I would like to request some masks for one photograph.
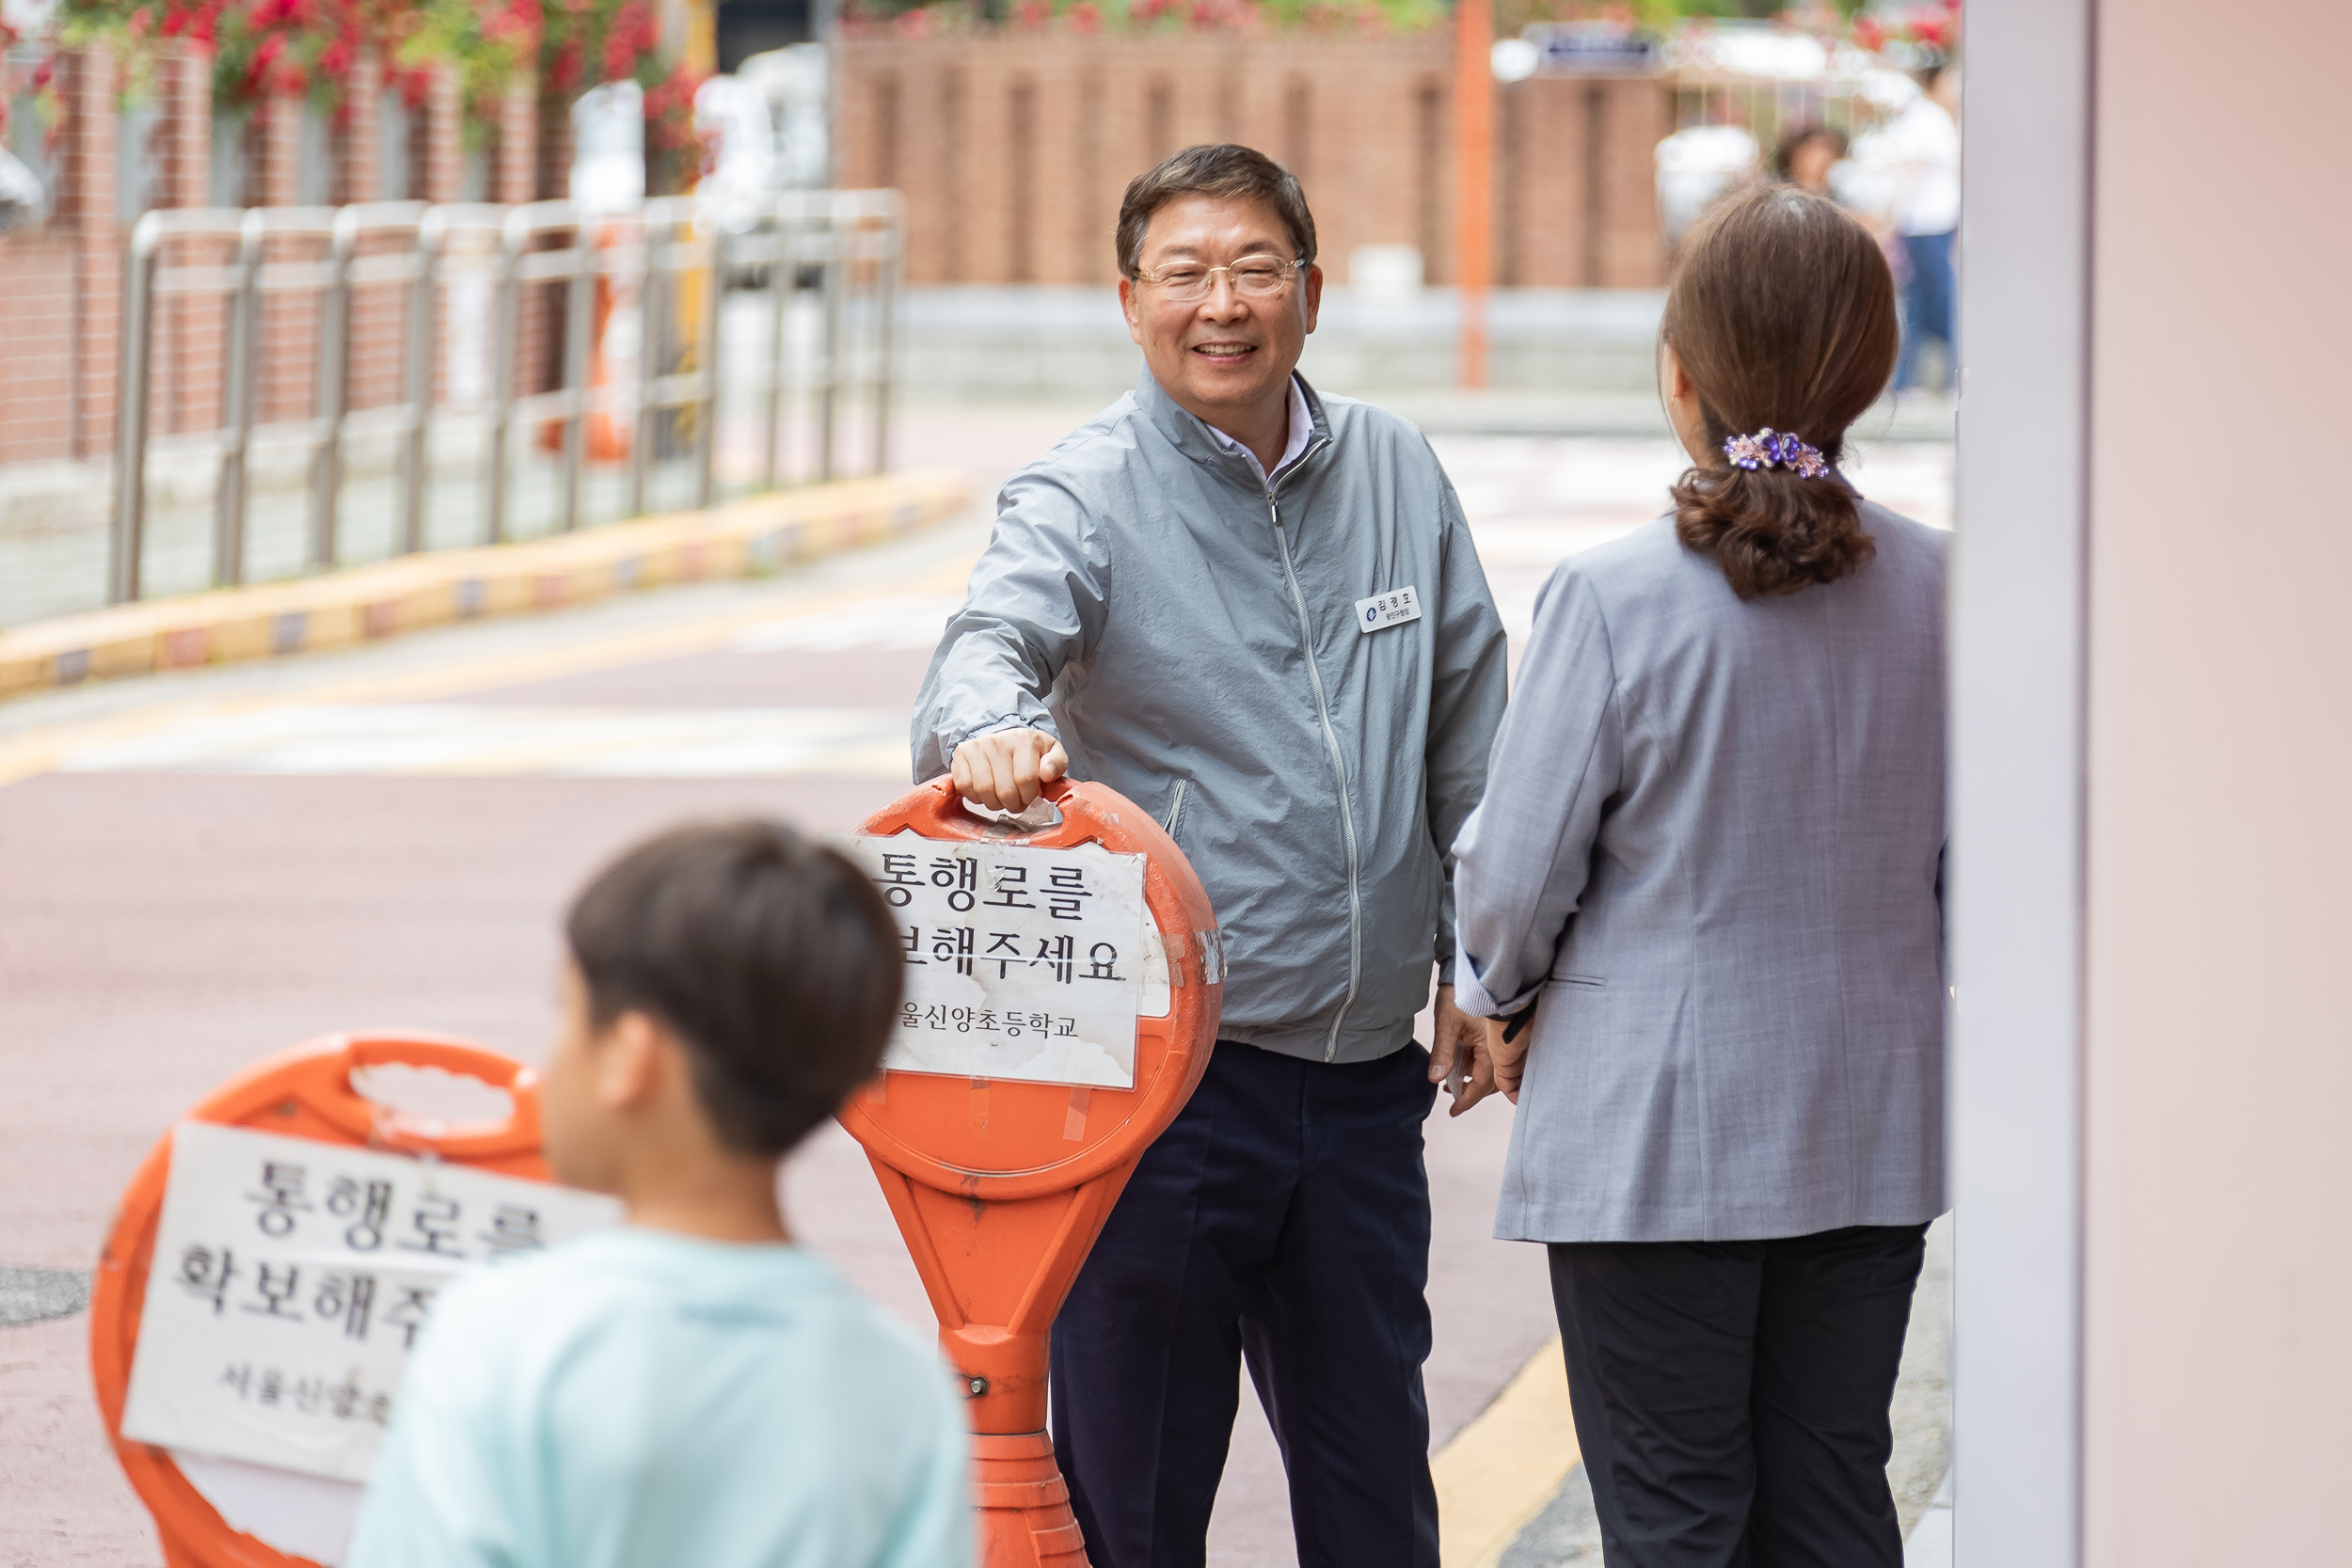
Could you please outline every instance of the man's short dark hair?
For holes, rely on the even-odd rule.
[[[744,820],[683,826],[640,843],[600,872],[576,898],[565,922],[569,949],[585,984],[592,1024],[600,1029],[628,1011],[643,1011],[667,1027],[686,1049],[697,1099],[723,1144],[743,1154],[779,1155],[793,1146],[877,1070],[903,986],[903,957],[891,913],[866,876],[848,858],[777,822]]]
[[[1236,144],[1202,145],[1184,148],[1130,182],[1122,199],[1117,229],[1118,263],[1123,277],[1136,277],[1145,234],[1152,215],[1169,201],[1190,194],[1226,199],[1257,199],[1271,208],[1287,229],[1297,261],[1313,261],[1316,254],[1315,226],[1298,180],[1288,169],[1255,150]]]

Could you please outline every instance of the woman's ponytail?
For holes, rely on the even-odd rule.
[[[1707,443],[1724,458],[1689,468],[1673,487],[1677,534],[1686,546],[1713,558],[1740,598],[1789,594],[1840,578],[1871,559],[1875,545],[1863,530],[1857,496],[1836,470],[1848,428],[1870,405],[1890,378],[1899,341],[1892,277],[1880,248],[1858,223],[1827,198],[1785,186],[1765,186],[1732,195],[1708,213],[1683,240],[1661,330],[1697,394]],[[1773,460],[1773,430],[1788,433],[1790,462]],[[1815,455],[1796,461],[1798,447]]]
[[[1806,586],[1836,580],[1872,557],[1876,545],[1863,530],[1854,494],[1838,479],[1805,480],[1785,471],[1733,468],[1691,467],[1672,487],[1678,536],[1687,547],[1713,557],[1739,598],[1794,594]]]

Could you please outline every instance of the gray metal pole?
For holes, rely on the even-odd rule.
[[[890,413],[895,378],[895,313],[902,277],[905,228],[904,203],[894,201],[884,217],[874,302],[875,316],[876,356],[874,390],[873,472],[879,475],[888,470]]]
[[[531,230],[520,207],[510,210],[501,231],[495,312],[495,362],[485,512],[485,543],[497,544],[505,539],[514,399],[519,344],[519,261]]]
[[[309,566],[313,571],[331,570],[336,563],[339,501],[342,472],[342,429],[348,396],[348,344],[350,326],[350,271],[358,233],[358,212],[347,205],[337,212],[329,242],[329,279],[320,300],[320,354],[314,401],[318,419],[312,444]]]
[[[593,330],[592,307],[596,277],[595,239],[586,221],[576,218],[572,238],[572,265],[567,276],[565,304],[564,380],[568,397],[562,452],[563,474],[560,528],[568,532],[580,526],[582,476],[586,455],[587,403],[591,388],[590,358]]]
[[[788,380],[786,366],[788,324],[796,267],[791,226],[779,202],[772,206],[774,260],[768,273],[772,309],[769,364],[766,385],[762,487],[771,491],[778,486],[781,467],[782,430]]]
[[[721,325],[727,274],[728,248],[726,231],[713,224],[709,239],[709,279],[701,331],[702,341],[700,357],[705,394],[697,422],[697,508],[707,508],[713,504],[715,455],[721,404],[721,346],[723,340]]]
[[[641,213],[637,301],[638,324],[638,372],[629,455],[628,515],[633,518],[644,515],[648,474],[659,413],[653,400],[660,338],[657,291],[663,277],[660,259],[666,241],[661,224]]]
[[[145,515],[145,465],[149,412],[148,382],[151,353],[152,294],[161,240],[160,220],[151,212],[134,229],[126,275],[126,301],[119,352],[119,403],[107,602],[123,604],[139,598]]]
[[[403,395],[405,407],[400,468],[400,554],[416,553],[423,547],[423,515],[425,493],[429,483],[429,429],[433,401],[437,314],[437,262],[446,230],[438,210],[429,209],[421,219],[415,239],[416,274],[412,282],[406,331],[406,359]]]
[[[829,213],[825,220],[822,277],[822,363],[818,437],[818,481],[831,482],[835,476],[835,433],[838,403],[842,386],[842,311],[848,243],[837,211]]]
[[[237,259],[238,279],[232,300],[228,345],[227,396],[229,430],[216,493],[213,578],[216,584],[233,586],[243,581],[248,483],[247,465],[253,421],[261,329],[259,279],[266,239],[262,210],[248,209],[241,223]]]

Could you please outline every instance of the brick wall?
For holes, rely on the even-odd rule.
[[[914,283],[1109,283],[1116,274],[1111,237],[1124,183],[1171,150],[1199,141],[1243,141],[1275,156],[1299,174],[1316,215],[1322,257],[1337,280],[1359,245],[1414,245],[1433,284],[1453,280],[1451,40],[1435,34],[1401,39],[1112,38],[1030,34],[940,40],[852,39],[843,49],[842,174],[850,184],[898,186],[910,201],[908,276]],[[1672,129],[1670,87],[1656,79],[1539,79],[1498,94],[1498,282],[1531,287],[1654,286],[1664,273],[1653,196],[1654,145]]]
[[[434,67],[420,113],[413,121],[416,150],[414,166],[419,172],[418,196],[431,203],[450,203],[459,199],[463,170],[462,122],[458,78],[453,67]]]
[[[117,414],[118,333],[129,230],[115,214],[119,72],[102,49],[59,57],[59,88],[65,106],[51,220],[41,230],[0,235],[0,348],[9,371],[0,381],[0,463],[110,456]],[[159,300],[151,369],[151,429],[158,436],[215,429],[223,420],[221,362],[229,314],[223,298],[181,294]],[[154,85],[153,199],[164,207],[207,205],[212,150],[211,60],[201,52],[181,45],[160,59]],[[315,405],[316,295],[287,293],[265,300],[258,416],[264,420],[307,417]],[[353,406],[371,406],[398,397],[405,330],[405,290],[374,284],[354,297]],[[245,135],[246,189],[257,203],[289,205],[295,199],[300,104],[273,101],[254,106]],[[454,200],[462,167],[459,103],[453,75],[438,72],[413,124],[412,155],[424,197]],[[380,70],[367,61],[355,78],[349,111],[335,129],[336,198],[360,200],[378,195]],[[227,261],[234,252],[230,239],[187,236],[170,241],[165,259],[183,265]],[[502,139],[522,150],[523,198],[534,194],[536,95],[519,94],[520,131]],[[325,241],[286,237],[272,243],[273,259],[324,255]]]
[[[1655,80],[1535,79],[1502,87],[1498,93],[1496,283],[1505,287],[1654,287],[1662,281],[1664,258],[1655,203],[1654,148],[1673,128],[1671,89]]]
[[[115,429],[118,331],[121,283],[120,252],[115,217],[117,73],[111,55],[102,48],[60,60],[59,73],[67,120],[60,139],[58,215],[73,245],[74,286],[71,456],[103,455],[110,450]]]
[[[351,293],[346,408],[357,410],[397,404],[402,394],[409,288],[403,280],[355,281]],[[363,55],[348,79],[345,108],[338,136],[336,182],[339,202],[357,203],[384,200],[382,128],[383,87],[379,61]],[[358,255],[407,251],[411,242],[398,231],[375,236],[361,235]]]
[[[0,341],[8,362],[7,375],[0,378],[0,463],[53,459],[68,454],[73,438],[73,348],[78,295],[76,274],[80,246],[75,235],[53,231],[46,234],[0,234]]]
[[[1110,236],[1122,186],[1164,153],[1194,141],[1232,138],[1261,147],[1299,172],[1316,211],[1326,261],[1339,281],[1357,245],[1417,245],[1436,284],[1451,280],[1450,42],[1441,35],[1399,39],[1095,38],[1010,35],[953,40],[850,40],[843,52],[841,169],[847,183],[901,187],[910,201],[909,278],[916,282],[1107,284],[1115,277]],[[117,71],[103,49],[62,55],[58,191],[45,230],[0,237],[0,462],[108,455],[113,440],[124,230],[115,216]],[[1498,91],[1497,282],[1505,287],[1655,286],[1664,274],[1654,207],[1652,148],[1671,128],[1670,87],[1656,80],[1534,80]],[[215,428],[220,418],[223,305],[185,296],[164,307],[155,347],[153,428],[158,434]],[[179,207],[205,203],[211,146],[210,60],[185,50],[162,62],[155,142],[156,200]],[[568,160],[568,120],[522,83],[499,108],[490,197],[521,202],[562,194]],[[266,302],[260,417],[305,418],[314,405],[315,299],[288,293]],[[398,288],[378,286],[357,301],[352,405],[366,407],[398,396],[405,305]],[[446,71],[435,75],[411,140],[421,196],[455,198],[464,167],[456,83]],[[299,104],[269,102],[248,119],[246,191],[259,204],[295,201]],[[364,66],[338,139],[337,193],[354,200],[375,194],[377,70]],[[522,389],[549,387],[560,373],[560,290],[523,309]],[[225,257],[222,241],[177,241],[183,261]],[[274,254],[323,254],[322,242],[288,240]]]
[[[260,351],[253,413],[257,422],[267,424],[305,418],[315,412],[318,297],[312,291],[264,292],[260,299]],[[298,98],[278,96],[254,104],[249,122],[247,193],[256,205],[281,207],[300,205],[299,167],[303,105]],[[328,248],[325,238],[300,234],[274,234],[265,242],[264,261],[304,261],[324,259]]]
[[[151,368],[151,433],[161,435],[217,428],[223,420],[221,357],[227,336],[228,304],[224,298],[178,294],[156,300],[158,315]],[[191,48],[165,59],[159,66],[157,87],[163,113],[156,131],[161,158],[160,203],[171,208],[200,208],[208,204],[212,146],[211,57]],[[173,263],[207,264],[228,261],[233,255],[233,241],[189,238],[172,242],[164,258]]]

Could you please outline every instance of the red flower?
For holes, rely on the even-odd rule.
[[[1083,34],[1091,36],[1100,33],[1102,26],[1102,11],[1093,0],[1079,0],[1071,8],[1068,15],[1075,30]]]
[[[928,36],[930,29],[930,19],[928,9],[917,8],[901,12],[892,24],[893,31],[901,39],[919,40]]]

